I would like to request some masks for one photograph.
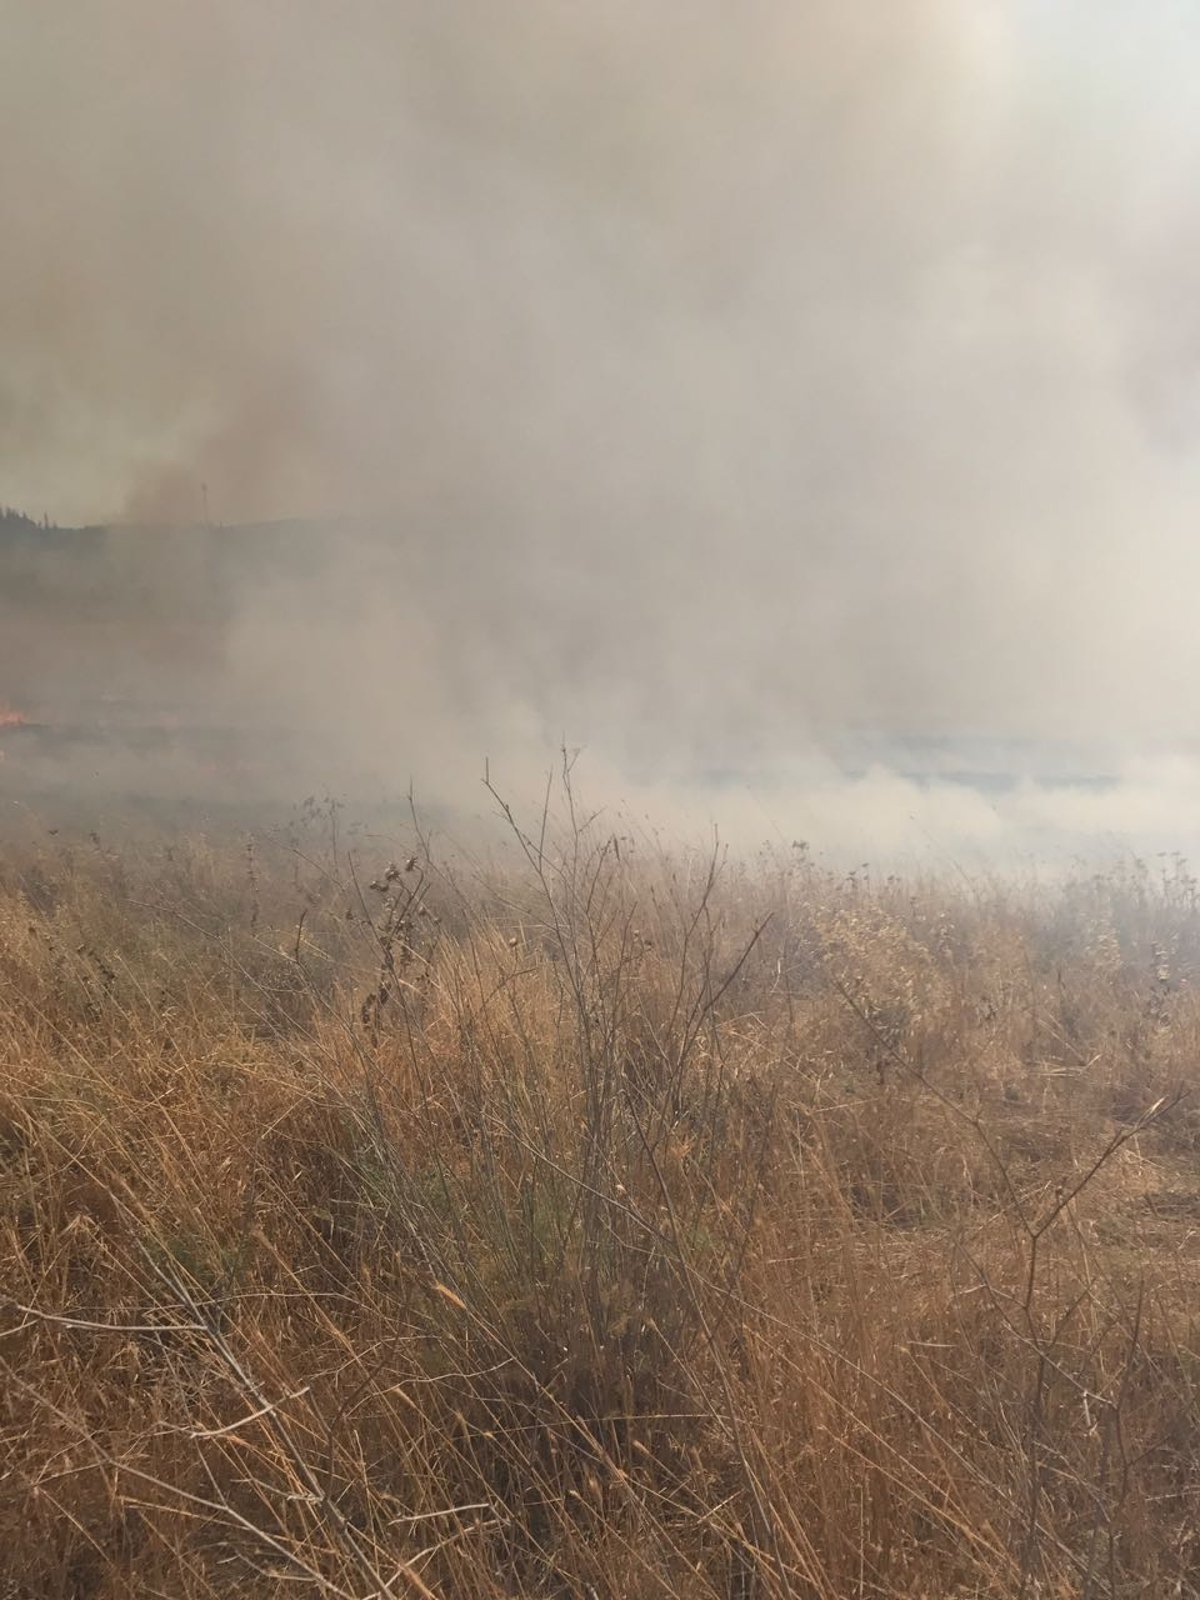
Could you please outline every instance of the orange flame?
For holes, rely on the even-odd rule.
[[[18,710],[11,708],[0,702],[0,728],[18,727],[26,725],[28,719]]]

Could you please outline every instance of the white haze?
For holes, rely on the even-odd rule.
[[[213,517],[228,524],[288,516],[351,517],[243,585],[217,670],[191,686],[218,710],[308,730],[311,773],[462,794],[488,755],[522,785],[560,738],[584,746],[597,792],[655,810],[875,852],[911,847],[1179,839],[1197,832],[1194,599],[1200,555],[1200,188],[1199,13],[1184,3],[946,0],[654,1],[205,0],[1,0],[0,133],[6,154],[0,284],[0,499],[69,521],[198,522],[204,483]],[[1083,743],[1111,782],[1079,786],[1039,754],[1003,793],[843,757],[848,734]]]

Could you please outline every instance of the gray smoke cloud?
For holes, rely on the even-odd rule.
[[[515,766],[560,737],[589,745],[614,785],[683,786],[704,774],[788,773],[853,730],[1103,742],[1121,763],[1186,759],[1195,724],[1198,462],[1200,122],[1188,69],[1200,47],[1200,17],[1177,0],[1028,0],[607,3],[379,0],[63,0],[4,9],[0,133],[6,157],[0,284],[0,498],[68,520],[199,521],[202,489],[222,523],[291,516],[360,517],[257,568],[239,588],[212,694],[247,713],[307,724],[332,765],[455,781],[487,751],[511,750]],[[1138,767],[1135,813],[1155,786]],[[909,804],[884,784],[880,807]],[[955,791],[941,812],[980,800]]]

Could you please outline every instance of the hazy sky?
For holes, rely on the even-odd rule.
[[[470,706],[472,740],[505,725],[703,762],[754,761],[845,724],[1183,741],[1193,736],[1200,503],[1200,97],[1200,10],[1182,0],[603,0],[53,0],[0,0],[0,147],[5,151],[0,269],[0,499],[68,519],[195,519],[203,481],[220,520],[350,511],[387,514],[398,565],[425,573],[434,598],[407,597],[445,716]],[[286,621],[321,614],[327,591],[253,623],[235,647],[246,671],[286,654]],[[377,638],[342,659],[387,676],[393,658]],[[315,696],[336,666],[332,643],[301,678]],[[361,612],[370,633],[394,604],[385,580]],[[349,559],[339,614],[352,614],[362,570]]]

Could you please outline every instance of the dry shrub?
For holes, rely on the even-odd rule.
[[[576,813],[568,779],[561,819],[509,820],[517,866],[439,865],[419,833],[394,863],[304,836],[113,849],[85,839],[11,847],[0,869],[0,1365],[0,1593],[61,1597],[278,1595],[597,1596],[1107,1596],[1200,1593],[1200,1428],[1195,1314],[1200,1213],[1194,1080],[1200,1024],[1192,986],[1200,920],[1186,874],[1133,872],[1045,887],[881,883],[824,872],[800,851],[742,868],[684,851],[673,857]]]

